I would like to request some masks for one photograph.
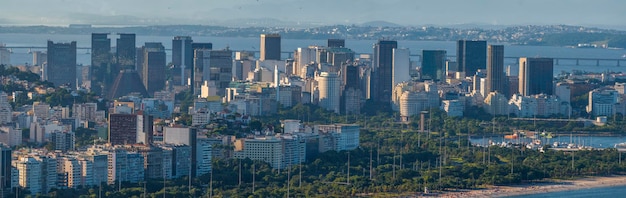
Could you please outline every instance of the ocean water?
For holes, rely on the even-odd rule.
[[[622,59],[626,53],[625,49],[578,48],[546,46],[513,45],[504,43],[505,47],[505,57],[541,57],[564,58],[589,58],[612,59]],[[80,35],[54,34],[0,34],[0,43],[5,43],[8,47],[15,46],[34,46],[45,47],[48,40],[56,42],[66,42],[77,41],[77,47],[91,47],[90,34]],[[260,38],[220,37],[193,36],[194,42],[212,42],[214,49],[230,48],[232,50],[240,50],[259,51]],[[579,66],[574,60],[562,60],[559,65],[554,65],[555,75],[565,71],[580,70],[597,72],[610,71],[622,72],[626,73],[626,61],[621,62],[622,67],[618,67],[615,61],[600,61],[600,65],[596,67],[596,61],[581,61]],[[456,42],[452,41],[407,41],[401,40],[397,42],[399,48],[408,48],[412,54],[421,54],[421,50],[446,50],[449,56],[456,56]],[[291,52],[298,48],[313,45],[326,46],[326,40],[301,39],[282,39],[281,52]],[[346,47],[351,49],[358,54],[374,52],[372,47],[376,40],[346,40]],[[169,36],[154,36],[136,35],[136,46],[140,46],[147,42],[161,42],[167,49],[171,48],[172,40],[175,35]],[[32,55],[28,53],[29,49],[15,48],[11,56],[11,63],[15,65],[32,64]],[[77,54],[77,64],[90,65],[89,49],[78,49]],[[514,59],[505,59],[505,66],[511,66],[512,74],[517,74],[518,61]],[[420,65],[418,57],[411,58]],[[45,51],[45,49],[30,49],[34,51]],[[282,54],[283,58],[287,58],[288,54]],[[168,61],[171,59],[171,55],[167,55]]]
[[[510,198],[556,198],[560,197],[575,198],[583,198],[592,197],[596,198],[613,197],[626,197],[626,186],[611,186],[613,187],[590,188],[581,189],[577,190],[572,190],[557,192],[546,193],[527,195],[513,196],[508,197]]]

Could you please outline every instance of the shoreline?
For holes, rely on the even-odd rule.
[[[457,197],[504,197],[526,195],[548,193],[572,190],[618,186],[626,186],[626,176],[620,175],[614,175],[616,176],[594,177],[588,177],[571,180],[546,180],[548,181],[532,184],[528,184],[508,186],[491,186],[484,189],[459,191],[453,192],[443,192],[437,196],[444,197],[448,197],[452,198]]]

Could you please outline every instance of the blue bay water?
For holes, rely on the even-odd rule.
[[[592,197],[596,198],[613,197],[626,197],[626,186],[611,186],[613,187],[589,188],[582,189],[576,190],[572,190],[557,192],[546,193],[527,195],[513,196],[508,197],[510,198],[553,198],[558,197],[579,198],[583,198]]]
[[[626,55],[626,50],[622,49],[580,48],[575,48],[548,46],[536,46],[514,45],[505,43],[505,56],[510,57],[544,57],[579,58],[623,59],[622,56]],[[80,35],[54,34],[16,34],[0,34],[0,43],[4,43],[8,46],[38,46],[45,47],[47,40],[58,42],[64,42],[77,41],[78,47],[90,47],[90,34]],[[241,50],[258,51],[260,42],[258,37],[251,38],[225,37],[193,36],[194,42],[212,42],[215,49],[222,49],[228,47],[233,50]],[[600,61],[600,66],[596,66],[596,61],[581,61],[580,67],[573,61],[561,61],[559,65],[555,65],[554,69],[555,75],[565,71],[580,70],[596,72],[611,71],[622,72],[626,73],[626,61],[621,61],[622,67],[617,67],[615,61]],[[449,56],[454,56],[456,53],[456,42],[452,41],[406,41],[400,40],[397,45],[401,48],[409,48],[412,54],[421,54],[421,50],[427,49],[430,50],[435,49],[446,50]],[[306,47],[310,45],[318,45],[322,46],[326,45],[326,40],[302,39],[282,39],[282,51],[292,51],[300,47]],[[346,40],[346,47],[350,48],[357,53],[372,53],[375,40]],[[161,42],[167,48],[171,48],[173,36],[156,36],[136,35],[136,42],[137,46],[141,46],[146,42]],[[32,64],[32,55],[28,53],[28,49],[17,49],[16,47],[11,55],[11,63],[14,65]],[[77,64],[90,65],[90,57],[89,50],[85,49],[79,49],[77,53]],[[517,74],[517,61],[512,59],[505,59],[505,65],[510,66],[513,74]],[[46,49],[32,49],[41,51]],[[286,58],[287,54],[283,54],[283,58]],[[168,61],[171,58],[168,54]]]

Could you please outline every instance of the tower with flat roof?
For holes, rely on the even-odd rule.
[[[281,60],[281,36],[278,34],[261,34],[260,37],[260,60]]]

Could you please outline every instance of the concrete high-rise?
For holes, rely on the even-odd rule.
[[[466,76],[473,76],[478,69],[485,69],[486,65],[486,56],[487,46],[486,41],[478,41],[462,40],[457,41],[457,62],[460,72],[464,72]]]
[[[232,55],[232,51],[228,50],[229,49],[219,50],[199,49],[194,51],[194,76],[193,81],[194,93],[198,94],[202,85],[207,81],[214,81],[217,86],[217,90],[216,95],[225,96],[225,89],[228,88],[232,78],[232,70],[233,66]]]
[[[321,72],[319,76],[317,77],[319,93],[319,105],[323,108],[332,111],[336,113],[340,113],[340,107],[341,81],[337,73],[331,72]]]
[[[422,59],[421,76],[420,74],[421,79],[426,80],[441,81],[445,81],[446,76],[445,75],[446,57],[448,53],[444,50],[422,50]]]
[[[165,87],[166,69],[166,56],[164,46],[160,43],[145,43],[145,46],[143,48],[143,53],[142,70],[143,83],[149,95],[153,95],[157,91],[161,91]]]
[[[504,45],[489,45],[488,48],[487,68],[486,89],[486,94],[496,91],[500,93],[507,95],[508,89],[506,86],[507,82],[506,77],[504,71]]]
[[[261,34],[260,37],[260,60],[281,60],[281,36],[278,34]]]
[[[377,102],[390,103],[392,94],[393,87],[393,49],[397,48],[397,41],[389,40],[379,40],[374,46],[373,63],[373,67],[372,76],[374,79],[370,81],[371,84],[369,93],[371,98],[372,99]]]
[[[192,69],[193,61],[193,50],[192,45],[193,39],[189,36],[176,36],[172,41],[172,63],[174,67],[174,72],[172,76],[174,77],[174,83],[177,85],[187,85],[188,78],[191,78]]]
[[[521,57],[519,60],[519,91],[522,96],[527,96],[539,94],[553,95],[553,58],[533,58]]]
[[[77,78],[76,71],[77,64],[76,63],[76,41],[69,43],[55,43],[49,40],[47,43],[48,60],[47,64],[44,68],[43,75],[44,73],[44,80],[51,82],[56,86],[65,85],[72,89],[76,89],[76,82]]]

